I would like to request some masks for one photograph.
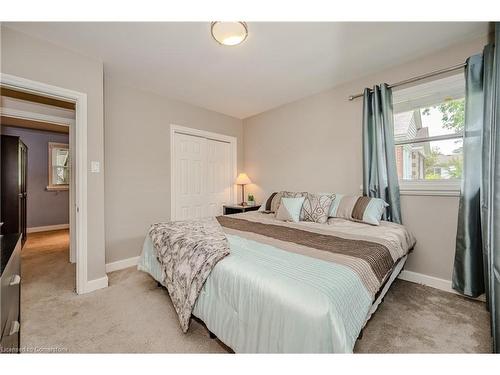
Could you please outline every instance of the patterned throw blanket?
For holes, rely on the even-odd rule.
[[[205,219],[152,224],[149,233],[157,254],[157,258],[162,267],[162,276],[180,321],[181,327],[184,333],[188,330],[191,314],[199,294],[208,276],[216,264],[230,253],[228,241],[219,223],[213,218]]]

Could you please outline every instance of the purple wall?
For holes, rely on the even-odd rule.
[[[27,228],[69,223],[69,193],[67,190],[63,191],[47,191],[46,188],[48,184],[48,142],[69,143],[69,138],[68,134],[59,133],[37,130],[2,126],[2,134],[8,135],[19,136],[23,142],[27,145],[28,151],[27,212]]]

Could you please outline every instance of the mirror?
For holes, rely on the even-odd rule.
[[[48,167],[48,177],[49,183],[46,190],[65,190],[69,189],[70,171],[70,157],[68,144],[55,143],[49,142],[48,147],[48,154],[49,158]]]

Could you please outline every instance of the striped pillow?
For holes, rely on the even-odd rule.
[[[267,200],[265,206],[265,210],[267,211],[271,211],[271,205],[274,198],[277,193],[278,192],[275,192],[271,194]]]
[[[364,196],[348,196],[337,194],[334,201],[331,206],[329,217],[336,217],[358,222],[361,222],[373,225],[379,225],[386,208],[389,206],[384,200],[377,198],[372,198]]]

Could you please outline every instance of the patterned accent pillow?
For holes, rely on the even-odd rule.
[[[330,210],[330,217],[336,217],[358,222],[361,222],[373,225],[379,225],[383,215],[386,209],[389,205],[383,200],[379,198],[374,198],[363,196],[354,196],[336,195],[335,199]]]
[[[321,194],[307,193],[302,209],[300,217],[300,220],[313,222],[320,223],[326,223],[328,219],[330,211],[331,205],[335,198],[335,194]]]
[[[272,200],[271,205],[271,211],[277,213],[278,210],[281,202],[281,198],[294,198],[303,197],[308,193],[304,192],[297,192],[281,191],[277,193],[276,193]]]

